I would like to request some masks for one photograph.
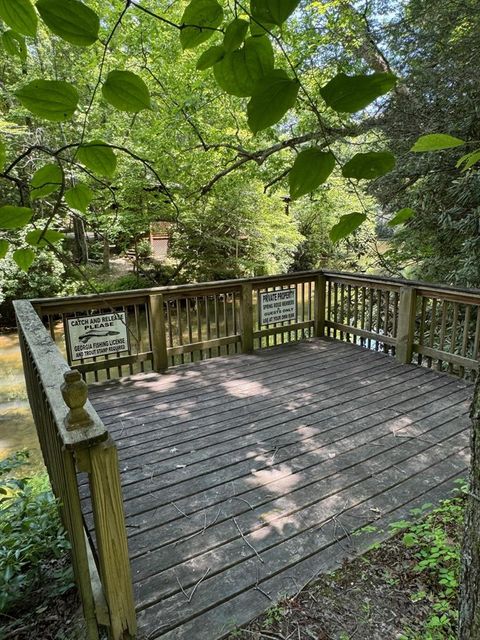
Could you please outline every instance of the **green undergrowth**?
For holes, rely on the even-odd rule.
[[[47,475],[43,474],[30,477],[25,475],[19,477],[18,469],[24,466],[28,460],[28,453],[20,452],[0,462],[0,618],[2,622],[21,616],[23,611],[29,611],[34,607],[40,615],[48,606],[49,600],[65,593],[73,586],[73,577],[68,557],[69,544],[59,518],[57,504],[50,488]]]

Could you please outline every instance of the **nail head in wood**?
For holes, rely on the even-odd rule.
[[[65,419],[65,425],[67,430],[74,430],[80,428],[90,427],[93,423],[92,419],[84,407],[88,397],[88,386],[82,377],[79,371],[75,370],[71,370],[63,374],[65,382],[61,386],[62,395],[65,403],[70,409]]]

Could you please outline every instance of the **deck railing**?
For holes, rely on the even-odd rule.
[[[391,354],[401,362],[430,367],[464,377],[473,377],[477,373],[480,341],[480,292],[389,278],[321,271],[66,298],[15,302],[28,393],[44,457],[72,548],[73,564],[87,623],[89,640],[98,639],[97,623],[106,624],[113,640],[135,635],[135,614],[116,448],[90,403],[86,402],[86,386],[79,376],[96,381],[151,370],[162,372],[182,363],[242,352],[248,353],[271,346],[317,337],[338,339]],[[123,352],[76,359],[68,335],[70,320],[114,312],[128,332],[128,349]],[[82,474],[87,476],[94,519],[94,541],[85,537],[79,490]],[[269,315],[267,307],[271,299],[285,304],[289,311],[280,316],[278,309]]]
[[[99,640],[98,623],[106,626],[113,640],[135,637],[136,623],[116,447],[92,406],[87,399],[87,387],[78,372],[71,370],[29,301],[15,301],[15,306],[27,391],[43,455],[54,493],[58,501],[61,518],[71,544],[72,564],[83,607],[88,640]],[[86,539],[80,498],[79,487],[81,474],[87,476],[94,519],[95,542]]]
[[[460,376],[473,376],[478,369],[480,334],[480,291],[449,287],[383,277],[322,271],[176,286],[69,298],[32,300],[36,310],[50,330],[51,336],[65,351],[68,362],[82,373],[89,382],[151,370],[165,371],[171,366],[218,356],[250,351],[316,336],[325,336],[352,342],[370,349],[381,350],[397,357],[399,361],[432,367]],[[67,319],[85,315],[124,311],[130,340],[127,352],[76,360],[69,347]],[[286,321],[262,324],[261,311],[261,294],[291,289],[296,293],[296,316]]]

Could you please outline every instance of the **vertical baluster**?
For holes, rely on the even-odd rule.
[[[459,305],[456,301],[453,305],[453,314],[452,327],[450,349],[450,353],[455,354],[456,350],[457,333],[457,329],[459,312]],[[449,373],[453,373],[454,369],[453,363],[449,363],[448,367]]]
[[[448,302],[444,299],[442,305],[441,322],[440,329],[439,350],[443,351],[445,346],[446,328],[448,309]],[[437,368],[440,372],[443,368],[443,360],[439,359],[437,363]]]
[[[229,334],[228,314],[227,313],[227,295],[225,292],[223,295],[223,306],[224,324],[225,336],[228,336]],[[225,348],[225,354],[228,355],[228,344]]]
[[[385,293],[384,310],[384,314],[383,331],[385,336],[389,336],[389,325],[390,295],[390,291],[387,290]],[[384,353],[388,353],[389,349],[389,345],[384,341],[383,348]]]
[[[176,298],[175,303],[176,326],[177,340],[178,346],[183,346],[183,333],[181,321],[181,303],[179,298]],[[184,354],[182,353],[179,358],[181,364],[184,364],[185,362]]]
[[[358,315],[359,293],[359,287],[355,285],[354,290],[354,303],[353,322],[353,326],[358,329]],[[357,344],[358,338],[357,334],[353,334],[353,340],[354,344]]]
[[[261,319],[261,290],[257,288],[256,292],[257,310],[257,326],[258,330],[262,330]],[[263,348],[264,344],[264,338],[260,337],[258,340],[258,347],[259,349]]]
[[[167,329],[168,341],[168,346],[173,348],[174,344],[173,331],[171,313],[170,301],[167,297],[165,300],[166,312]],[[173,366],[176,364],[175,360],[175,356],[171,355],[171,363]]]
[[[437,298],[432,298],[431,311],[430,331],[429,340],[429,348],[433,348],[435,344],[436,320]],[[432,357],[427,357],[427,363],[429,368],[432,368]]]
[[[381,322],[382,300],[382,290],[378,289],[376,291],[376,302],[377,306],[376,313],[376,324],[375,331],[378,336],[382,335],[381,334]],[[378,351],[379,349],[379,337],[375,341],[375,350]]]
[[[476,309],[477,310],[477,314],[475,334],[474,340],[473,351],[473,356],[472,356],[474,360],[478,360],[479,356],[480,344],[480,308],[478,305]]]
[[[205,311],[206,321],[206,331],[207,341],[212,339],[211,338],[210,312],[209,297],[208,295],[204,296]],[[207,352],[208,354],[208,358],[212,358],[212,349],[208,348]]]
[[[419,346],[423,346],[424,342],[425,326],[426,319],[427,299],[422,295],[421,304],[420,324],[419,331]],[[418,355],[418,364],[421,365],[423,360],[423,356],[420,352]]]
[[[343,283],[340,286],[340,308],[339,312],[340,316],[340,321],[339,319],[340,324],[344,324],[344,291],[345,287]],[[340,340],[344,340],[344,332],[340,330]]]
[[[362,286],[362,292],[361,313],[361,323],[360,328],[365,331],[365,326],[366,304],[366,288]],[[365,338],[361,337],[360,342],[361,346],[364,347],[365,345]]]
[[[233,306],[234,334],[239,335],[240,331],[239,327],[240,301],[240,292],[235,292],[234,290],[233,294]],[[235,353],[239,353],[241,350],[241,346],[239,341],[234,343],[234,349]],[[253,304],[252,306],[252,328],[253,326]]]
[[[368,329],[371,333],[373,330],[373,314],[374,302],[373,289],[369,288],[368,322]],[[370,337],[367,341],[368,347],[368,349],[371,349],[371,341]]]
[[[328,322],[332,322],[333,321],[332,310],[332,283],[329,281],[325,283],[328,288],[327,307],[327,318]],[[330,337],[332,332],[330,327],[328,327],[327,330],[327,337]]]
[[[188,343],[190,346],[193,342],[192,328],[191,305],[191,298],[187,295],[185,299],[186,309],[186,325],[188,339]],[[189,355],[190,363],[194,362],[194,352],[190,350]]]
[[[196,313],[197,335],[197,342],[202,342],[202,327],[201,316],[200,299],[197,295],[195,298]],[[198,352],[200,360],[203,360],[203,351],[200,349]]]
[[[350,283],[347,287],[347,291],[346,312],[346,323],[349,327],[351,324],[350,314],[351,300],[351,287]],[[347,332],[346,337],[347,342],[351,342],[350,341],[351,336],[349,332]]]
[[[465,305],[465,313],[463,327],[463,332],[461,349],[460,354],[461,356],[468,357],[469,334],[469,330],[471,315],[471,305]],[[459,372],[460,377],[464,377],[465,373],[465,367],[461,366]]]
[[[334,282],[334,323],[338,323],[338,283]],[[338,331],[335,327],[333,333],[333,338],[337,340],[337,335]]]

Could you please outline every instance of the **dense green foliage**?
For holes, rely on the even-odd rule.
[[[64,592],[73,586],[73,578],[70,565],[53,567],[52,560],[58,560],[64,556],[69,546],[58,516],[57,504],[51,492],[46,476],[38,476],[32,479],[12,477],[12,472],[25,463],[28,456],[22,452],[0,462],[0,615],[8,614],[14,607],[28,607],[29,600],[40,586],[52,597]]]
[[[0,140],[0,259],[11,243],[10,258],[22,269],[40,270],[36,257],[46,246],[69,263],[87,261],[84,231],[96,234],[96,241],[120,251],[129,249],[147,235],[151,221],[171,221],[173,277],[179,280],[256,274],[322,264],[367,268],[372,265],[387,272],[472,285],[478,284],[478,144],[477,91],[471,60],[477,48],[479,0],[443,0],[435,5],[424,0],[349,2],[342,0],[306,0],[276,3],[265,0],[229,3],[205,0],[115,2],[42,0],[36,4],[23,0],[16,13],[7,2],[0,5],[0,32],[6,60],[1,71]],[[396,222],[389,252],[378,257],[370,232],[374,224],[384,231],[393,218]],[[61,240],[64,231],[75,233],[76,248]],[[410,152],[414,149],[443,149],[433,153]],[[18,233],[27,222],[30,234]],[[103,257],[92,247],[91,258]],[[366,198],[366,188],[377,200]],[[405,218],[406,208],[416,213]]]

